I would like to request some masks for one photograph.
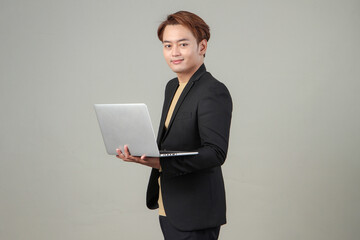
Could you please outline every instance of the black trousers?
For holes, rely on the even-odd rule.
[[[163,233],[164,237],[165,240],[217,240],[219,235],[220,230],[220,226],[212,228],[193,231],[181,231],[172,226],[172,225],[167,218],[163,216],[159,216],[159,218],[161,229]]]

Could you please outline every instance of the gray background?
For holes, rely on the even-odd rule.
[[[212,31],[205,62],[209,71],[228,86],[233,97],[234,107],[230,146],[227,160],[223,167],[226,184],[228,208],[228,224],[222,228],[220,239],[274,240],[303,239],[325,240],[360,239],[360,149],[360,110],[359,106],[360,72],[360,2],[347,0],[308,0],[304,1],[266,0],[214,1],[196,0],[173,1],[49,0],[0,0],[0,159],[0,240],[162,239],[156,212],[145,208],[145,194],[150,168],[126,163],[106,154],[93,108],[94,103],[144,102],[148,104],[155,130],[158,126],[165,83],[174,76],[163,59],[161,45],[156,36],[157,27],[167,14],[183,9],[195,12],[207,21]]]

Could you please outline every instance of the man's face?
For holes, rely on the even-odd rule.
[[[191,77],[196,70],[200,67],[204,60],[203,56],[206,51],[207,44],[206,40],[201,41],[198,45],[195,37],[189,29],[181,25],[169,25],[165,27],[163,34],[163,53],[166,61],[170,68],[176,73],[180,76]]]

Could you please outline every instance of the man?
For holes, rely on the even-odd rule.
[[[175,240],[180,239],[218,239],[220,226],[226,223],[226,214],[225,193],[221,167],[226,158],[232,110],[232,102],[230,94],[224,84],[215,79],[205,68],[204,59],[210,34],[208,25],[198,16],[189,12],[181,11],[170,15],[160,25],[158,29],[158,36],[163,45],[163,53],[166,61],[170,68],[176,73],[177,77],[169,81],[165,90],[165,97],[157,141],[160,150],[171,150],[198,151],[199,155],[162,158],[149,158],[145,156],[137,157],[130,155],[128,147],[124,145],[124,152],[117,148],[117,157],[129,162],[134,162],[152,167],[147,193],[147,206],[151,209],[159,208],[160,223],[165,239]]]

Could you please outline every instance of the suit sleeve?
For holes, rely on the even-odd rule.
[[[202,95],[198,103],[198,110],[197,114],[199,134],[201,139],[201,147],[196,150],[200,153],[198,155],[190,156],[163,158],[160,159],[163,175],[164,176],[177,176],[186,174],[217,166],[221,166],[224,162],[226,158],[228,146],[232,109],[232,100],[229,92],[225,85],[220,82],[216,82],[202,91]]]

